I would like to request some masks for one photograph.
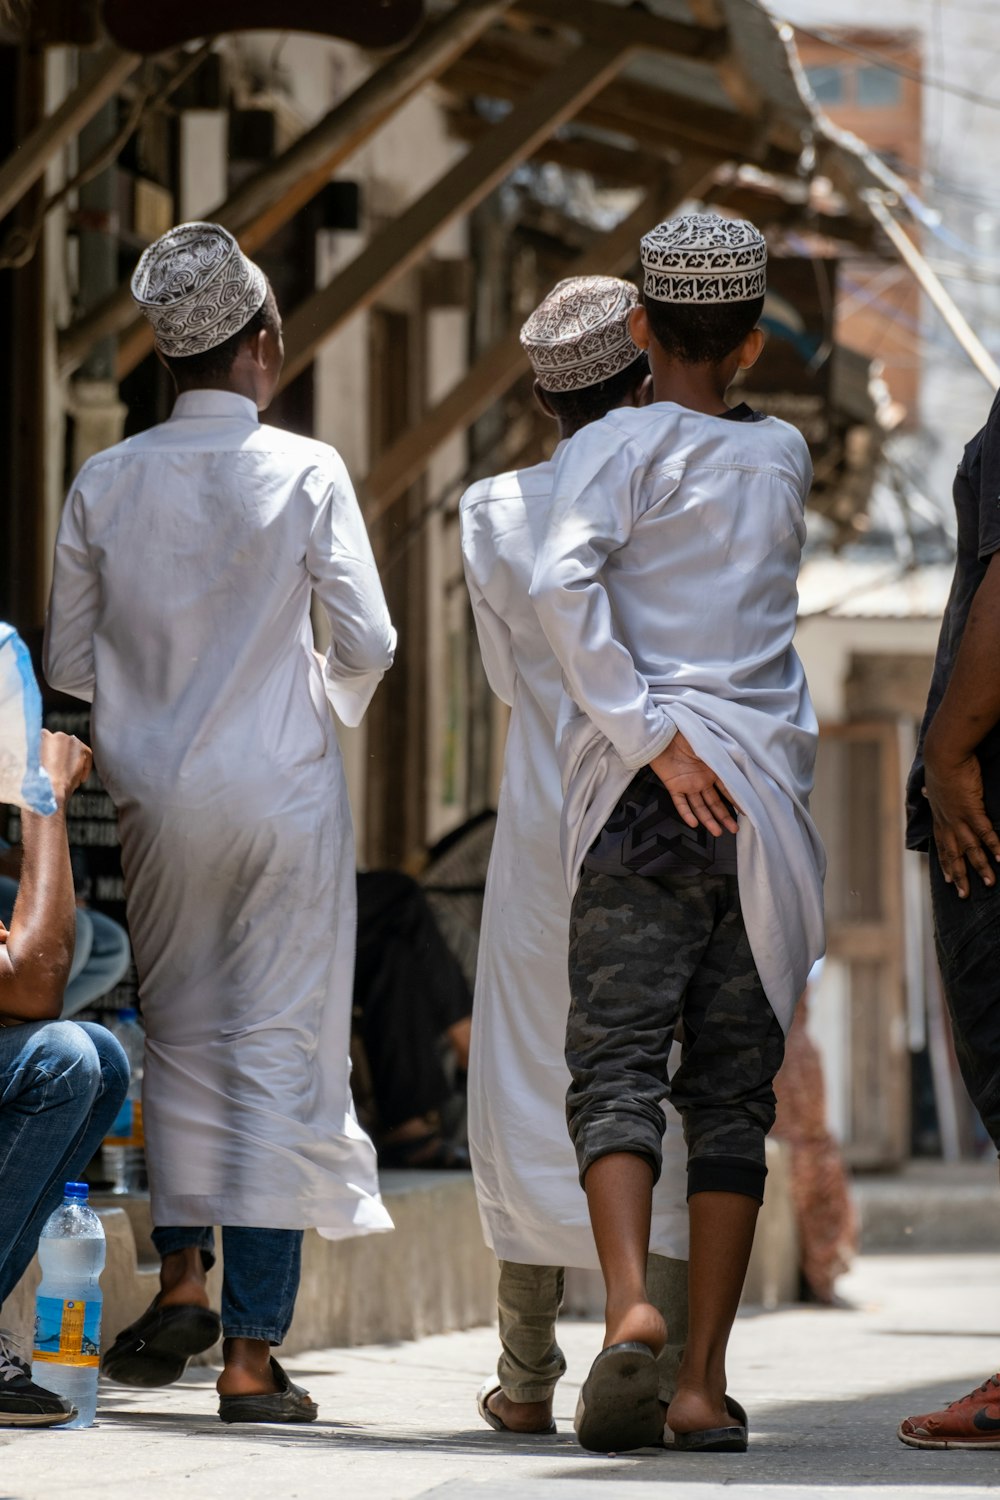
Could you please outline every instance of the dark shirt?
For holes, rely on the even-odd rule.
[[[985,425],[966,447],[955,477],[953,495],[957,518],[957,556],[953,582],[940,633],[926,710],[921,727],[915,759],[907,783],[907,848],[927,851],[932,835],[932,820],[927,802],[922,793],[924,782],[923,744],[927,729],[940,704],[950,680],[975,593],[982,582],[993,554],[1000,550],[1000,396],[998,392]],[[982,740],[976,752],[982,766],[985,802],[994,820],[1000,811],[1000,724],[996,724]]]
[[[700,825],[692,830],[680,818],[670,794],[653,771],[644,766],[634,777],[583,861],[585,868],[596,873],[653,876],[663,874],[736,874],[736,835],[726,832],[716,838]],[[753,422],[764,420],[765,415],[742,402],[722,415],[727,420]]]

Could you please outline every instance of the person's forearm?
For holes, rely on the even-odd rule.
[[[0,969],[0,1015],[20,1020],[48,1019],[59,1015],[73,957],[75,942],[75,898],[66,829],[64,799],[60,797],[58,810],[48,818],[26,811],[22,814],[23,859],[18,894],[5,947],[5,961]]]
[[[986,735],[1000,720],[1000,673],[998,659],[1000,648],[1000,553],[991,559],[985,576],[974,597],[948,687],[928,730],[925,741],[925,761],[942,767],[959,763],[973,753]]]

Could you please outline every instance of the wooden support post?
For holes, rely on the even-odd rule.
[[[372,526],[426,467],[436,450],[457,431],[470,427],[525,371],[525,357],[516,332],[512,332],[488,350],[441,401],[419,422],[409,429],[377,460],[362,486],[367,525]],[[568,269],[571,275],[612,274],[637,259],[639,238],[660,216],[695,191],[715,167],[714,161],[688,159],[682,175],[670,182],[666,192],[661,186],[648,192],[634,211],[616,227],[603,236]]]
[[[512,0],[464,0],[402,51],[386,60],[351,93],[273,162],[249,180],[207,217],[228,227],[239,239],[250,255],[312,199],[330,179],[337,166],[360,147],[405,102],[457,60],[505,10]],[[78,366],[94,342],[128,328],[128,336],[119,352],[118,377],[123,379],[152,348],[152,334],[145,320],[136,318],[135,307],[127,285],[65,331],[60,340],[60,370],[65,374]]]
[[[109,45],[98,53],[78,85],[51,114],[42,119],[0,168],[0,219],[4,218],[25,194],[41,179],[54,155],[89,122],[138,66],[140,57]]]
[[[867,189],[861,196],[875,220],[890,240],[900,257],[942,318],[964,352],[993,391],[1000,389],[1000,368],[973,330],[956,304],[920,251],[891,213],[881,193]]]
[[[515,167],[619,71],[629,51],[587,46],[579,49],[553,74],[543,78],[527,98],[406,211],[371,240],[364,250],[327,286],[318,291],[287,318],[284,331],[286,354],[282,383],[290,381],[312,360],[318,347],[350,316],[374,303],[382,289],[413,265],[432,241],[450,222],[475,208]]]

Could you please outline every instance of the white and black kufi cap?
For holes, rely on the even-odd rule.
[[[132,277],[131,288],[134,299],[153,327],[157,349],[169,357],[189,357],[215,348],[240,331],[263,305],[267,294],[267,282],[262,270],[244,255],[232,233],[216,223],[190,222],[173,227],[145,250]]]
[[[690,214],[664,221],[641,238],[640,257],[644,273],[644,294],[654,300],[676,304],[701,305],[751,301],[764,295],[766,288],[767,245],[762,233],[751,223],[714,214]]]
[[[618,374],[639,358],[642,352],[633,342],[629,332],[629,315],[639,302],[636,288],[628,281],[597,275],[561,280],[526,321],[520,332],[520,341],[542,389],[557,393],[585,389]]]

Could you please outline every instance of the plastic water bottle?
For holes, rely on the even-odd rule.
[[[53,1212],[42,1229],[37,1250],[43,1276],[37,1295],[32,1380],[70,1401],[78,1413],[66,1427],[81,1428],[94,1424],[99,1368],[102,1300],[99,1278],[106,1259],[105,1235],[98,1215],[89,1207],[87,1183],[66,1183],[63,1204]]]
[[[103,1147],[105,1169],[111,1180],[110,1191],[116,1195],[137,1191],[142,1185],[144,1169],[144,1138],[141,1097],[144,1050],[144,1032],[136,1009],[127,1008],[121,1010],[110,1028],[125,1051],[130,1066],[130,1083],[126,1097],[105,1139]]]

